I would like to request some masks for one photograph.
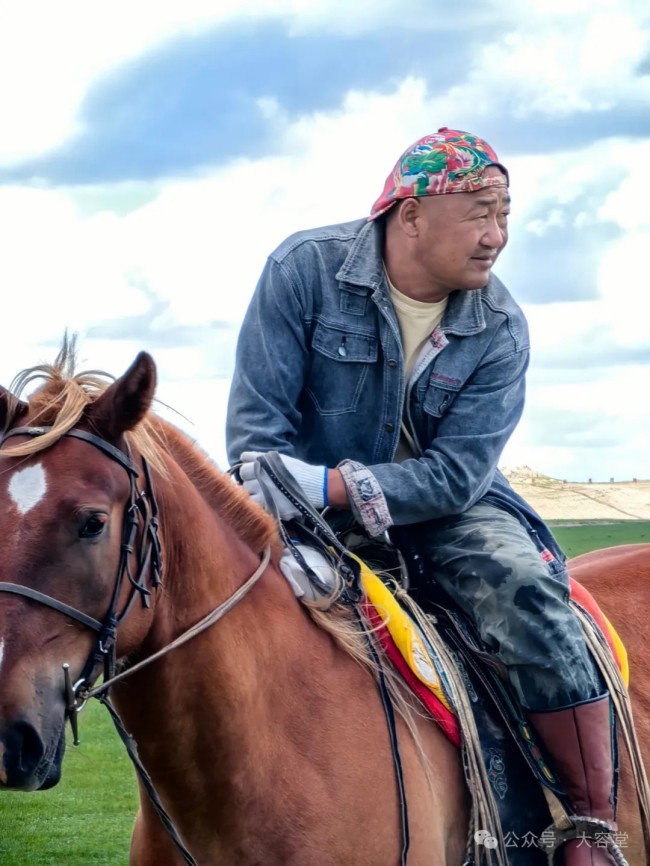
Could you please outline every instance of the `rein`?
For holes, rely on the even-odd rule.
[[[395,715],[384,672],[377,652],[360,612],[358,603],[362,596],[358,574],[358,566],[345,547],[321,515],[310,503],[293,477],[286,469],[278,453],[272,451],[258,456],[255,473],[266,503],[265,508],[276,518],[284,544],[305,571],[309,579],[319,586],[321,582],[317,574],[307,565],[281,519],[278,508],[270,490],[266,475],[277,488],[298,510],[304,523],[311,529],[312,543],[318,545],[323,555],[336,560],[334,566],[343,584],[339,599],[352,607],[354,616],[364,635],[369,653],[374,662],[377,673],[377,683],[388,731],[399,802],[401,831],[400,866],[406,866],[410,844],[409,818],[403,767],[400,754]]]
[[[271,547],[266,546],[261,563],[252,575],[224,602],[166,646],[108,680],[103,681],[99,686],[85,690],[81,696],[85,699],[93,697],[98,697],[109,690],[113,684],[122,680],[184,644],[211,626],[222,618],[243,599],[263,575],[270,562],[271,554]]]
[[[63,663],[66,716],[70,722],[74,744],[79,745],[77,716],[89,698],[96,697],[108,710],[154,808],[187,866],[198,865],[181,840],[172,821],[159,798],[149,775],[139,758],[135,741],[125,728],[108,695],[113,685],[186,643],[221,619],[245,597],[265,573],[271,558],[271,547],[266,546],[260,564],[252,575],[220,605],[166,646],[120,673],[115,674],[117,628],[129,612],[138,592],[145,607],[149,607],[150,590],[146,586],[147,575],[151,574],[151,587],[156,588],[162,584],[162,553],[158,533],[158,512],[150,471],[145,458],[141,457],[146,489],[138,491],[135,483],[140,473],[130,456],[98,436],[74,427],[63,434],[89,443],[123,466],[129,476],[130,492],[125,514],[119,564],[109,609],[102,622],[57,599],[26,586],[0,581],[0,591],[20,595],[57,611],[97,632],[98,638],[78,680],[73,685],[67,663]],[[51,427],[18,427],[5,432],[0,437],[0,446],[9,437],[18,435],[39,436],[48,432]],[[125,577],[131,585],[131,593],[122,611],[118,615],[117,607]],[[100,686],[92,686],[101,664],[104,670],[104,678]],[[132,554],[137,558],[137,575],[133,575],[131,569]],[[140,544],[135,548],[136,535],[141,523]]]

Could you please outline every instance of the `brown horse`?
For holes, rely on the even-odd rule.
[[[198,864],[228,866],[392,866],[399,863],[402,841],[398,795],[386,722],[374,677],[297,603],[277,566],[281,550],[273,522],[184,435],[149,411],[156,383],[154,361],[143,352],[122,377],[108,387],[96,375],[73,375],[73,356],[66,346],[53,366],[26,372],[16,381],[16,395],[39,373],[46,381],[26,402],[0,388],[0,429],[12,431],[0,450],[0,740],[0,786],[28,791],[55,786],[61,774],[67,704],[62,666],[68,663],[73,681],[96,679],[102,658],[110,657],[114,628],[119,669],[128,671],[164,648],[215,609],[225,613],[219,622],[117,683],[113,690],[115,703],[178,833]],[[465,856],[468,802],[459,755],[436,726],[416,718],[417,731],[433,774],[427,774],[411,731],[398,716],[397,725],[408,800],[411,838],[408,866],[459,866]],[[630,551],[623,580],[617,549],[576,561],[577,576],[583,580],[583,560],[588,567],[587,583],[619,628],[633,659],[633,692],[643,746],[650,746],[649,670],[640,621],[650,570],[647,546]],[[174,866],[183,862],[143,790],[131,846],[131,866]],[[626,801],[622,827],[640,847],[641,833]],[[259,573],[261,577],[241,599],[236,593]],[[625,852],[634,866],[644,862],[630,847]],[[260,571],[260,556],[269,548],[271,563]],[[160,516],[152,509],[151,474]],[[156,538],[162,547],[162,585],[158,581],[160,560]]]
[[[71,376],[65,349],[53,368],[44,368],[46,382],[27,403],[0,389],[0,427],[24,430],[4,440],[0,457],[0,623],[0,786],[28,791],[50,787],[59,781],[64,747],[65,702],[62,663],[68,663],[73,680],[88,675],[88,662],[98,641],[92,621],[102,622],[114,607],[117,613],[117,655],[121,668],[133,665],[164,647],[228,599],[256,572],[265,547],[271,546],[271,562],[253,588],[218,623],[114,687],[115,703],[179,835],[198,864],[228,866],[395,866],[402,846],[399,803],[386,723],[375,679],[298,605],[277,564],[281,551],[274,523],[184,435],[149,412],[155,386],[155,363],[141,353],[126,374],[103,391],[95,376]],[[458,752],[436,726],[418,720],[421,740],[435,775],[429,779],[406,725],[397,719],[408,802],[411,839],[409,866],[462,863],[467,833],[467,800]],[[143,517],[133,545],[124,537],[123,526],[133,495],[147,489],[142,456],[149,455],[159,513],[164,582],[155,589],[155,547],[149,564],[138,557],[156,524]],[[174,866],[183,862],[143,793],[131,846],[131,866]],[[115,606],[113,597],[124,554],[131,573],[120,582]],[[110,629],[102,633],[102,649],[111,640]],[[149,513],[145,494],[137,513]],[[90,621],[77,620],[70,611],[82,612]]]

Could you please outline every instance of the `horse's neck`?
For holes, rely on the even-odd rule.
[[[389,758],[385,721],[373,678],[314,624],[274,564],[242,601],[210,629],[116,688],[116,703],[137,743],[139,754],[173,821],[199,862],[233,864],[308,864],[323,862],[323,851],[329,851],[327,863],[357,862],[360,866],[381,861],[385,847],[396,848],[394,772]],[[186,514],[187,533],[166,546],[168,574],[163,593],[156,601],[155,620],[142,654],[150,654],[202,618],[248,578],[259,564],[259,557],[226,525]],[[433,762],[445,770],[445,794],[427,819],[427,838],[443,838],[433,827],[463,812],[462,775],[455,751],[438,730],[429,730],[427,747]],[[406,739],[401,754],[417,803],[430,797],[416,751]],[[144,805],[140,836],[148,845],[155,836],[162,849],[168,843],[149,807]],[[374,829],[361,845],[369,850],[366,859],[358,855],[357,834],[369,822]],[[458,834],[458,861],[465,830]],[[171,854],[154,862],[174,863]],[[440,852],[435,862],[447,862]]]
[[[195,795],[193,775],[188,779],[187,767],[205,768],[212,795],[237,799],[233,788],[244,775],[233,773],[233,761],[246,770],[246,784],[261,790],[272,781],[272,769],[258,760],[261,752],[273,753],[271,742],[296,735],[296,728],[308,719],[310,689],[318,689],[317,679],[310,685],[309,680],[326,661],[331,640],[312,623],[274,564],[240,603],[202,634],[135,676],[118,696],[118,706],[137,741],[142,756],[156,784],[173,788],[182,802],[184,789],[189,803]],[[261,561],[226,525],[193,524],[193,542],[179,541],[168,556],[167,579],[156,606],[155,621],[142,652],[145,656],[160,649],[228,598],[255,570]],[[157,764],[161,742],[173,744],[174,762],[165,761],[163,772]]]

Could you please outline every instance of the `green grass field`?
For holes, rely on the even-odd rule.
[[[69,738],[64,762],[62,782],[51,790],[33,793],[7,792],[0,794],[0,866],[125,866],[128,862],[129,840],[138,800],[134,772],[106,710],[93,700],[79,716],[81,746],[73,747]]]
[[[596,522],[582,525],[563,525],[559,522],[551,525],[553,533],[569,557],[575,556],[596,549],[624,544],[645,543],[650,543],[650,521],[640,522],[613,523]]]
[[[80,715],[80,747],[69,745],[65,757],[62,783],[49,791],[26,794],[14,792],[0,794],[0,866],[127,866],[131,828],[137,805],[136,782],[131,764],[104,708],[94,701]],[[553,532],[570,557],[594,549],[627,543],[650,542],[650,522],[617,524],[553,525]]]

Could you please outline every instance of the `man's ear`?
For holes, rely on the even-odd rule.
[[[392,219],[397,223],[402,231],[409,237],[417,237],[419,230],[417,225],[420,214],[420,203],[418,199],[412,197],[399,202],[396,207],[396,211]]]

